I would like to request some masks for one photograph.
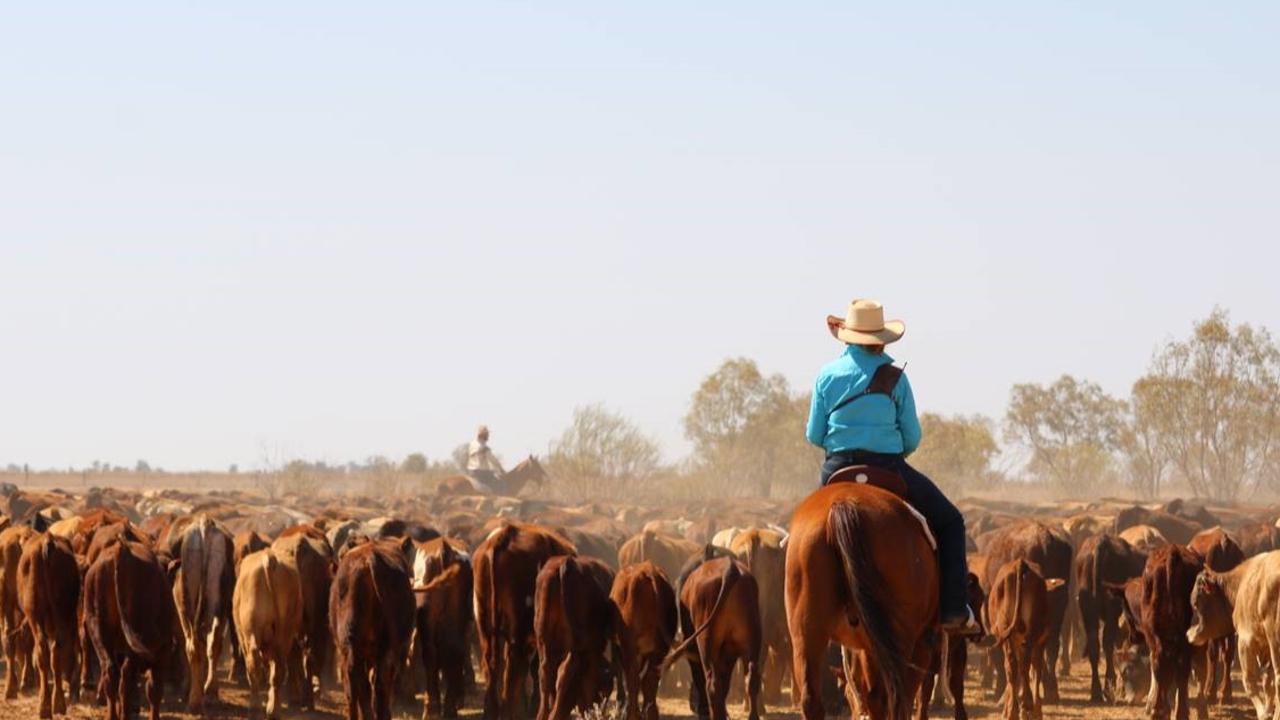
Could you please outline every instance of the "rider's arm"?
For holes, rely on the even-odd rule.
[[[822,447],[827,433],[827,414],[823,398],[820,378],[816,383],[812,393],[810,414],[806,430],[806,438],[811,444]]]
[[[897,411],[898,426],[903,439],[904,456],[909,455],[917,449],[921,441],[922,433],[918,418],[912,389],[905,373],[898,382],[893,395]]]

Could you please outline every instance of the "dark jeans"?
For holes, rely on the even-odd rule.
[[[846,453],[830,454],[822,467],[821,484],[825,485],[831,476],[840,469],[852,465],[865,464],[896,471],[903,479],[908,489],[908,502],[924,516],[937,540],[940,578],[940,599],[942,618],[948,618],[964,614],[967,606],[967,572],[965,528],[963,516],[930,479],[912,467],[901,457],[862,452]]]

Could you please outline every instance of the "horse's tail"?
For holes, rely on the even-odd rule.
[[[665,673],[672,663],[685,653],[701,634],[709,628],[716,618],[729,591],[741,576],[741,572],[732,558],[728,558],[720,579],[720,587],[716,599],[710,612],[704,622],[691,633],[675,648],[670,651],[663,663],[660,674]]]
[[[906,690],[906,677],[909,667],[895,634],[883,600],[877,595],[876,588],[881,585],[879,574],[868,558],[868,534],[856,504],[847,501],[834,504],[828,512],[828,530],[838,550],[856,621],[862,624],[870,645],[870,670],[874,673],[875,681],[885,692],[890,720],[906,720],[910,712],[912,701]]]

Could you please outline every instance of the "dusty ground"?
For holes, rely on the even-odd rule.
[[[1045,707],[1044,717],[1075,720],[1135,720],[1146,717],[1139,706],[1092,706],[1086,702],[1088,693],[1087,664],[1077,663],[1072,667],[1072,676],[1062,683],[1063,703]],[[210,720],[229,720],[247,717],[247,692],[239,688],[223,688],[222,702],[211,704],[206,716]],[[281,717],[302,720],[334,720],[346,717],[340,692],[331,690],[324,695],[318,710],[314,712],[299,712],[286,709]],[[1000,717],[999,707],[976,684],[975,678],[971,675],[966,693],[970,718],[974,720],[993,720]],[[0,720],[26,720],[36,718],[38,705],[34,696],[29,694],[7,704],[0,700]],[[1210,717],[1214,719],[1248,720],[1254,716],[1250,707],[1241,695],[1237,684],[1237,699],[1232,706],[1225,708],[1211,708]],[[167,694],[162,716],[167,720],[192,720],[195,716],[186,713],[171,689]],[[686,717],[690,715],[686,702],[678,699],[664,699],[659,703],[663,717]],[[105,709],[82,703],[71,707],[68,717],[78,720],[105,717]],[[421,705],[399,707],[395,716],[399,720],[418,720],[421,716]],[[793,720],[799,716],[790,708],[770,708],[766,717],[781,720]],[[463,716],[474,717],[479,716],[478,697],[472,696]],[[939,718],[951,718],[950,708],[932,710],[931,716]],[[742,718],[741,708],[733,706],[730,713],[735,718]]]

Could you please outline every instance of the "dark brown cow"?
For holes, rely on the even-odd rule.
[[[727,720],[726,700],[733,669],[740,660],[743,664],[746,683],[746,706],[748,720],[757,720],[759,716],[759,694],[761,687],[760,656],[763,642],[757,584],[744,565],[731,556],[691,561],[679,581],[679,612],[685,640],[671,652],[672,659],[683,655],[687,658],[693,678],[690,708],[699,716],[719,720]]]
[[[1090,698],[1092,702],[1113,701],[1115,696],[1114,652],[1122,613],[1121,601],[1107,590],[1107,583],[1120,584],[1142,575],[1146,561],[1146,554],[1135,549],[1119,537],[1105,533],[1085,540],[1082,544],[1075,562],[1075,588],[1085,642],[1085,654],[1091,666],[1091,683]],[[1105,672],[1099,673],[1100,660],[1105,663]]]
[[[1261,522],[1248,525],[1237,530],[1235,534],[1236,540],[1246,558],[1274,550],[1280,549],[1280,528],[1270,522]]]
[[[967,720],[968,716],[964,698],[964,685],[968,659],[968,644],[981,638],[966,639],[943,632],[940,644],[934,654],[930,667],[930,671],[923,680],[917,702],[916,720],[927,720],[931,701],[935,696],[935,683],[938,675],[945,675],[947,690],[952,699],[954,720]],[[971,570],[967,578],[967,594],[969,607],[974,608],[981,627],[985,616],[986,596],[978,576]]]
[[[323,534],[297,532],[278,538],[272,545],[277,557],[296,572],[300,583],[302,599],[302,618],[298,640],[290,653],[289,666],[290,683],[298,706],[305,709],[314,709],[314,684],[318,684],[323,677],[332,641],[328,627],[328,601],[333,575],[334,562],[326,539]]]
[[[537,575],[546,561],[555,556],[577,554],[574,546],[565,539],[545,528],[530,525],[505,523],[492,532],[479,546],[473,556],[478,639],[487,681],[485,700],[485,717],[494,720],[509,720],[516,717],[524,697],[524,684],[534,646],[533,601]]]
[[[424,717],[456,718],[463,699],[466,671],[470,664],[468,654],[470,630],[473,624],[473,599],[474,579],[470,556],[465,552],[463,543],[453,538],[437,538],[417,545],[414,561],[417,643],[426,673],[426,694]],[[444,683],[444,693],[441,697],[441,679]]]
[[[1205,650],[1208,660],[1207,693],[1208,703],[1217,704],[1220,698],[1222,704],[1230,704],[1232,699],[1231,669],[1236,653],[1237,637],[1233,633],[1224,637],[1212,639]],[[1205,567],[1214,572],[1224,573],[1234,569],[1244,561],[1245,554],[1233,538],[1219,526],[1197,533],[1188,547],[1202,557]]]
[[[1169,542],[1177,544],[1187,544],[1203,527],[1199,523],[1162,510],[1150,510],[1137,505],[1119,511],[1115,520],[1114,530],[1118,533],[1130,527],[1138,525],[1149,525],[1155,527]]]
[[[1203,565],[1199,556],[1181,545],[1171,545],[1155,550],[1148,559],[1142,579],[1141,614],[1137,619],[1150,651],[1154,683],[1151,711],[1153,720],[1168,720],[1171,711],[1170,700],[1176,700],[1176,717],[1180,720],[1188,720],[1190,707],[1188,686],[1192,665],[1192,652],[1185,633],[1191,625],[1192,611],[1190,600],[1196,577]]]
[[[537,577],[534,599],[534,630],[539,663],[539,693],[538,720],[568,720],[572,711],[582,711],[595,705],[605,692],[603,672],[608,665],[607,649],[616,644],[618,625],[617,610],[609,596],[613,581],[613,571],[601,561],[591,558],[572,556],[558,556],[547,560]]]
[[[1004,720],[1016,720],[1024,713],[1029,719],[1042,717],[1038,677],[1052,672],[1052,667],[1046,663],[1045,650],[1052,629],[1049,622],[1049,592],[1052,586],[1061,586],[1063,580],[1056,578],[1046,580],[1026,559],[1018,558],[1003,565],[995,575],[987,601],[987,617],[991,634],[1003,653],[1007,683],[1004,696]]]
[[[341,559],[329,595],[330,629],[337,648],[336,660],[344,685],[348,720],[390,720],[393,694],[399,670],[404,666],[413,625],[414,605],[410,570],[400,544],[394,541],[366,541],[349,549]]]
[[[78,700],[79,686],[76,670],[77,652],[77,610],[81,586],[80,573],[70,541],[46,533],[32,537],[24,544],[18,566],[19,603],[33,634],[36,665],[39,673],[39,717],[50,718],[54,713],[66,714],[67,709],[64,682],[69,685],[73,702]]]
[[[1137,703],[1144,693],[1150,693],[1155,686],[1150,682],[1151,677],[1150,658],[1145,638],[1141,630],[1143,578],[1139,576],[1122,584],[1106,583],[1106,590],[1120,603],[1123,620],[1123,638],[1116,649],[1115,655],[1118,674],[1116,700],[1120,702]]]
[[[130,715],[133,689],[139,672],[149,672],[145,689],[150,708],[150,720],[158,720],[163,687],[162,671],[171,652],[174,639],[172,630],[177,620],[167,575],[150,549],[141,543],[123,542],[106,548],[86,573],[84,612],[88,633],[96,651],[101,669],[98,689],[99,695],[107,699],[109,720],[122,720]]]
[[[1072,548],[1064,530],[1052,527],[1040,521],[1029,520],[1000,529],[986,544],[984,553],[987,557],[985,588],[993,588],[996,574],[1011,560],[1024,559],[1036,566],[1045,580],[1058,579],[1069,583],[1072,567]],[[1051,669],[1057,666],[1063,626],[1067,608],[1068,592],[1058,592],[1050,594],[1049,619],[1050,634],[1046,646],[1047,667]],[[1055,704],[1059,697],[1057,678],[1055,672],[1047,672],[1043,674],[1044,701]]]
[[[23,544],[38,533],[27,526],[17,525],[0,530],[0,632],[3,636],[7,676],[5,692],[5,699],[12,700],[18,696],[19,685],[25,688],[34,686],[36,674],[33,663],[33,642],[30,627],[26,625],[19,599],[18,565],[21,557]]]
[[[678,624],[675,593],[667,577],[659,567],[650,561],[624,567],[616,576],[610,596],[618,609],[622,628],[620,647],[621,662],[626,694],[626,720],[640,720],[642,697],[644,720],[658,720],[657,689],[664,660],[673,642]]]

